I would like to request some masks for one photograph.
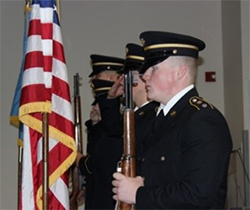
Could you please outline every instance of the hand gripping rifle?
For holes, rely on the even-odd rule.
[[[74,77],[74,113],[75,133],[75,139],[76,143],[77,151],[82,153],[83,152],[82,133],[81,111],[81,101],[79,88],[80,84],[80,78],[78,72]],[[78,203],[77,199],[80,189],[82,189],[83,177],[80,175],[79,170],[75,165],[71,168],[72,184],[72,191],[70,197],[70,209],[73,210],[77,210],[78,208]]]
[[[136,175],[136,170],[135,165],[136,167],[135,161],[136,163],[135,156],[135,139],[134,118],[133,102],[132,91],[132,86],[133,84],[132,71],[127,71],[124,78],[125,102],[125,107],[123,117],[124,128],[123,132],[123,152],[121,170],[122,174],[129,177],[135,177]],[[119,202],[118,207],[121,210],[131,210],[135,209],[134,205],[128,204],[123,202]]]

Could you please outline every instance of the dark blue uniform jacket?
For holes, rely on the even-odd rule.
[[[165,117],[163,122],[155,130],[148,133],[147,137],[143,142],[143,151],[141,157],[141,163],[139,166],[140,175],[145,178],[144,187],[140,187],[137,191],[136,198],[136,209],[223,209],[227,192],[227,174],[230,154],[232,147],[232,142],[229,130],[226,122],[223,116],[215,107],[199,97],[195,88],[193,88],[175,104]]]

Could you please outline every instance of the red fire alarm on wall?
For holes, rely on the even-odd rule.
[[[208,82],[215,82],[216,80],[216,72],[205,72],[205,81]]]

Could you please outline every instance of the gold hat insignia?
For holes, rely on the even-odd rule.
[[[129,50],[127,47],[125,50],[126,54],[128,54]]]
[[[140,40],[143,47],[145,46],[145,41],[142,37]]]

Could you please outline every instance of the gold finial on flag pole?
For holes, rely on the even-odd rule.
[[[31,12],[31,6],[32,0],[25,0],[26,3],[24,9],[25,15],[27,12]]]
[[[57,8],[57,15],[58,13],[59,23],[60,21],[60,0],[56,0]]]

